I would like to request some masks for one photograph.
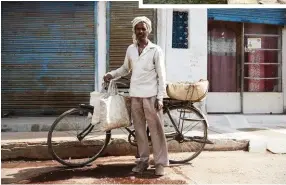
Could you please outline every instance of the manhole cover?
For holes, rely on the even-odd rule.
[[[241,131],[250,132],[257,131],[266,130],[268,129],[260,128],[238,128],[237,130]]]

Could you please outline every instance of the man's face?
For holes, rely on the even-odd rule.
[[[148,36],[147,26],[146,23],[142,22],[138,23],[135,27],[135,34],[137,39],[139,40],[143,40],[147,38]]]

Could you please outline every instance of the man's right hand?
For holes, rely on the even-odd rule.
[[[113,80],[113,76],[110,74],[106,74],[103,78],[105,82],[109,82],[112,78]]]

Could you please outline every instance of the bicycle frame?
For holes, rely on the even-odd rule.
[[[164,102],[163,112],[168,114],[169,117],[174,128],[175,128],[177,139],[181,139],[183,138],[182,134],[179,129],[177,125],[173,119],[170,113],[169,107],[177,105],[188,106],[195,108],[191,102],[187,101],[182,101],[165,98],[163,102]],[[77,135],[77,137],[79,140],[80,141],[91,132],[95,125],[89,124],[84,130]],[[80,104],[80,108],[82,108],[89,109],[92,113],[93,111],[93,106],[84,104]],[[134,133],[131,129],[127,128],[125,128],[126,131],[135,138],[135,134]],[[175,135],[173,134],[169,136],[173,137]],[[149,131],[147,129],[147,135]],[[203,121],[201,120],[195,120],[198,121]],[[168,137],[168,135],[165,136]]]
[[[206,120],[206,118],[204,114],[199,110],[195,107],[194,107],[192,102],[188,101],[174,100],[175,99],[165,98],[163,100],[164,107],[163,108],[163,112],[168,114],[169,117],[175,130],[177,135],[176,136],[178,140],[180,140],[184,139],[184,137],[180,131],[178,127],[174,121],[170,113],[169,107],[180,105],[183,107],[185,106],[189,106],[190,108],[194,109],[200,113],[203,117],[203,119],[186,119],[184,120],[193,121],[202,121]],[[90,124],[89,124],[87,128],[85,128],[82,132],[78,134],[77,138],[81,141],[85,136],[89,134],[94,127],[94,125]],[[81,104],[79,107],[89,109],[93,114],[93,106],[89,105]],[[125,129],[129,134],[135,138],[135,135],[133,131],[128,128],[125,128]],[[119,82],[115,82],[122,85],[127,86],[125,83]],[[104,84],[105,91],[106,89],[107,91],[108,84]],[[147,135],[149,131],[147,126]],[[207,126],[208,128],[208,124],[207,122]],[[124,78],[125,77],[121,78],[124,79]],[[166,137],[168,137],[167,134]],[[173,137],[173,135],[170,136]]]

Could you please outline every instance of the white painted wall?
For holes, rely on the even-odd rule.
[[[207,79],[207,9],[187,9],[189,12],[189,49],[180,49],[172,48],[172,23],[173,9],[163,9],[165,10],[160,10],[159,17],[164,25],[159,25],[159,30],[163,31],[162,33],[158,32],[158,42],[160,46],[165,48],[166,64],[167,81],[171,82],[186,81],[197,81],[200,79]],[[161,34],[166,34],[166,36],[159,35]],[[164,41],[161,40],[165,37]]]
[[[158,45],[162,48],[165,53],[166,71],[166,77],[168,82],[189,81],[197,81],[200,79],[207,79],[207,9],[183,9],[189,12],[189,49],[180,49],[172,48],[172,35],[173,9],[158,9],[157,14],[158,21],[157,22],[157,31]],[[195,105],[206,114],[205,101],[202,102]]]
[[[167,37],[167,18],[166,20],[167,13],[166,9],[157,9],[157,44],[161,47],[165,54],[166,54],[166,43]]]
[[[243,97],[243,113],[246,114],[252,114],[267,113],[265,114],[274,113],[283,113],[283,94],[278,92],[264,92],[266,93],[261,92],[257,93],[258,92],[244,92]]]
[[[176,49],[172,48],[172,21],[173,9],[158,9],[158,20],[157,31],[158,44],[162,47],[165,52],[166,60],[167,81],[171,82],[184,81],[196,81],[200,79],[207,79],[207,27],[208,23],[207,16],[207,10],[202,8],[198,9],[189,9],[189,49]],[[266,113],[282,113],[284,108],[284,112],[286,112],[286,40],[286,27],[284,27],[282,35],[282,79],[282,89],[283,93],[254,93],[248,92],[244,93],[243,110],[241,108],[240,93],[209,93],[207,100],[207,112],[242,112],[247,114]]]
[[[284,104],[283,102],[284,109],[284,113],[286,113],[286,27],[284,27],[282,31],[282,86],[283,96]]]
[[[241,111],[241,102],[240,93],[238,92],[209,92],[207,98],[207,112],[210,113],[240,113]]]
[[[95,91],[99,91],[101,88],[101,84],[104,74],[105,76],[106,70],[106,38],[107,40],[106,31],[106,4],[107,2],[102,1],[98,1],[97,4],[98,4],[97,9],[97,38],[96,38],[98,43],[97,52],[98,52],[97,63],[95,64],[96,72],[97,70],[97,75],[95,75]]]

